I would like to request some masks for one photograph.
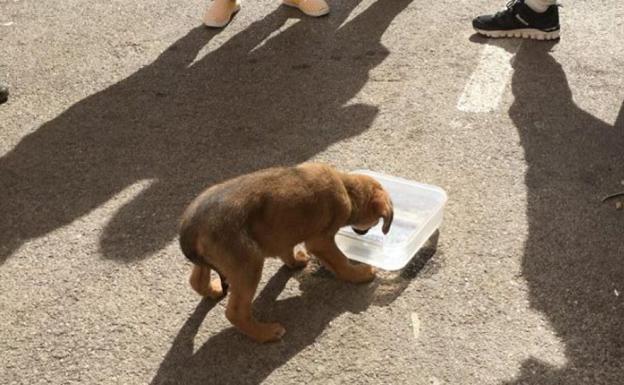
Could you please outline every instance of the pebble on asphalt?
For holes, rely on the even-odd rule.
[[[5,85],[0,84],[0,104],[1,104],[5,103],[8,99],[9,93],[8,87],[4,86]]]

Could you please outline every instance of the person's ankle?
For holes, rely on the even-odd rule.
[[[525,4],[532,10],[537,13],[543,13],[547,11],[549,7],[548,5],[544,5],[543,2],[532,0],[525,0]]]

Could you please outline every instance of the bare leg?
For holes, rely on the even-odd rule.
[[[314,17],[318,17],[323,16],[329,13],[330,9],[328,5],[325,0],[282,0],[283,4],[288,6],[297,8],[302,11],[306,15]]]
[[[204,24],[209,27],[218,28],[225,27],[230,21],[233,15],[240,9],[240,3],[236,0],[213,0],[206,12],[204,16]]]

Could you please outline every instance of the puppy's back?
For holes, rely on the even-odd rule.
[[[191,203],[183,215],[180,230],[180,241],[183,252],[190,260],[195,262],[199,259],[196,247],[198,236],[208,240],[220,248],[248,248],[250,242],[266,252],[275,253],[282,252],[281,248],[290,247],[310,236],[332,226],[336,220],[335,216],[344,211],[345,193],[337,171],[330,166],[319,164],[305,164],[297,167],[267,169],[244,175],[214,186],[206,190]]]

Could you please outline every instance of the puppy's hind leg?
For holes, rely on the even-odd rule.
[[[255,258],[251,257],[246,260],[245,266],[232,271],[228,276],[230,288],[230,296],[228,300],[226,311],[226,316],[232,324],[249,337],[261,343],[275,341],[279,340],[285,334],[285,330],[283,326],[277,323],[262,323],[257,321],[252,314],[252,303],[261,275],[264,261],[263,258]]]
[[[220,299],[225,295],[227,289],[227,285],[225,282],[223,277],[219,273],[219,279],[211,280],[211,271],[210,267],[203,265],[194,265],[189,281],[191,286],[198,294],[215,300]]]

